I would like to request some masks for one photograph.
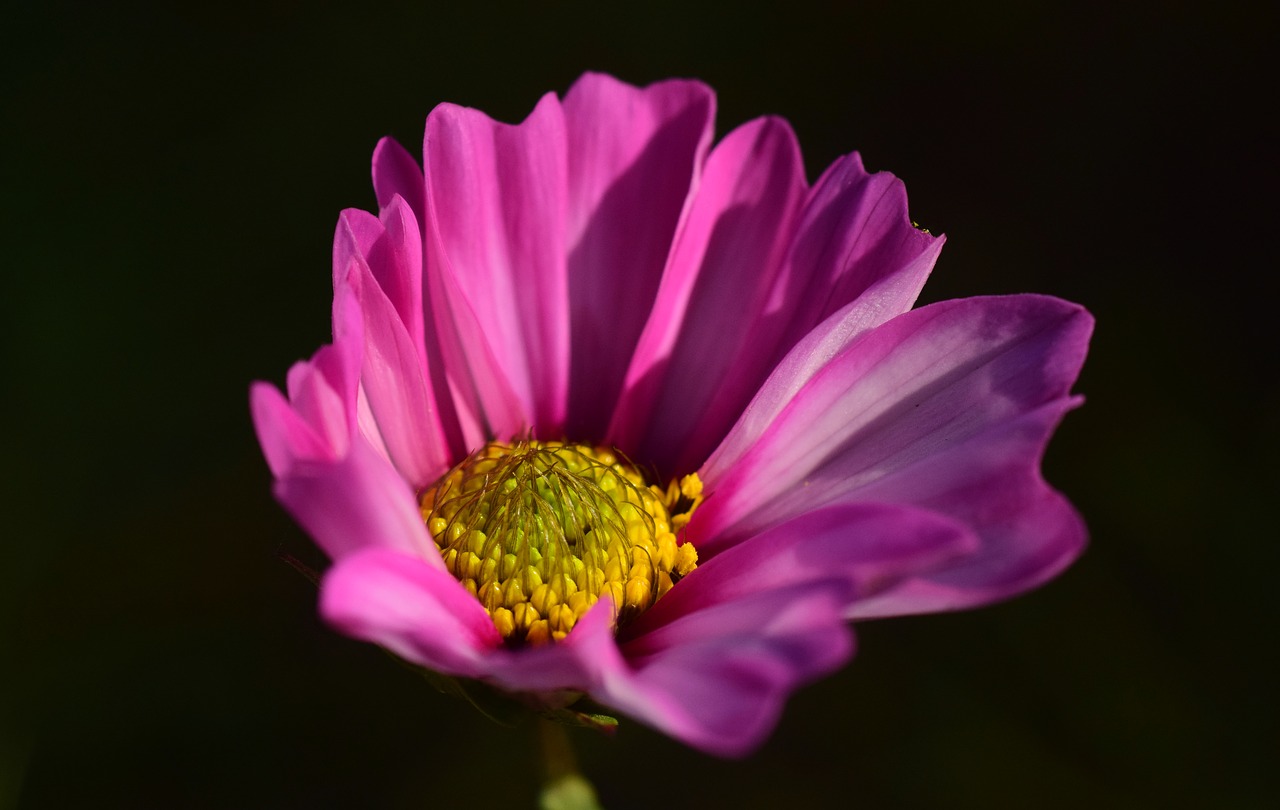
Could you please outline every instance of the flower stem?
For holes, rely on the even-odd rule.
[[[565,726],[555,722],[540,718],[537,722],[540,745],[543,753],[544,781],[539,800],[540,810],[602,810],[590,781],[578,772],[576,762]]]

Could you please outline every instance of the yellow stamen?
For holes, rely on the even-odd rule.
[[[678,542],[677,535],[702,500],[702,484],[695,474],[670,483],[666,489],[646,485],[640,473],[609,450],[556,442],[520,441],[488,444],[446,474],[420,497],[423,517],[449,571],[486,607],[502,637],[510,644],[540,644],[562,639],[600,598],[609,598],[619,625],[648,608],[697,564],[697,553],[691,544]]]

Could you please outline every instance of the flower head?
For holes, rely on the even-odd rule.
[[[1086,533],[1075,511],[1039,474],[1040,456],[1059,419],[1079,402],[1069,391],[1085,355],[1092,319],[1077,305],[1036,295],[964,299],[911,309],[944,241],[912,226],[902,184],[888,173],[867,174],[856,154],[840,158],[810,187],[791,128],[776,117],[744,123],[712,148],[713,93],[697,81],[668,81],[640,88],[588,73],[561,100],[549,93],[519,126],[496,123],[478,111],[441,104],[427,119],[422,165],[391,139],[377,145],[372,169],[379,214],[350,209],[340,216],[334,247],[334,342],[289,370],[285,395],[264,382],[252,388],[253,418],[282,503],[335,561],[322,582],[321,611],[331,625],[439,673],[478,680],[554,708],[584,695],[710,752],[744,754],[767,736],[791,690],[842,665],[853,652],[849,620],[971,607],[1019,593],[1052,577],[1080,553]]]

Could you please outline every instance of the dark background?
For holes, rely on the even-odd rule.
[[[3,556],[0,565],[0,808],[531,807],[538,780],[531,728],[503,729],[428,687],[377,650],[329,633],[314,617],[314,587],[275,557],[277,550],[320,558],[274,501],[246,411],[249,380],[276,380],[328,338],[331,230],[342,207],[374,207],[367,166],[376,138],[392,133],[416,153],[426,112],[446,99],[519,121],[545,90],[563,92],[584,69],[604,70],[635,83],[693,75],[719,91],[718,133],[760,114],[781,113],[796,127],[811,176],[851,149],[906,180],[916,221],[950,238],[924,299],[1038,290],[1085,303],[1100,324],[1079,388],[1089,403],[1067,418],[1046,458],[1047,477],[1072,497],[1091,525],[1092,548],[1067,574],[1034,594],[982,611],[864,624],[854,664],[795,696],[773,738],[746,763],[716,761],[627,721],[613,741],[576,734],[584,767],[610,807],[702,807],[710,800],[750,807],[1265,807],[1276,794],[1276,677],[1263,663],[1277,639],[1276,320],[1262,281],[1275,273],[1276,130],[1262,125],[1276,98],[1262,52],[1276,26],[1265,5],[1018,3],[679,4],[537,3],[485,8],[417,2],[371,11],[289,2],[211,4],[207,9],[88,7],[53,2],[6,13],[0,55],[3,391]]]

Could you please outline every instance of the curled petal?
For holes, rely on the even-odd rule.
[[[611,639],[597,638],[591,651],[597,679],[590,692],[594,698],[691,745],[724,756],[742,756],[760,743],[776,724],[786,697],[796,688],[842,665],[853,653],[852,635],[841,615],[850,595],[847,581],[827,580],[756,593],[679,617],[660,629],[623,644],[620,655]]]
[[[405,659],[445,674],[477,678],[486,672],[485,658],[501,640],[484,608],[444,568],[428,565],[422,558],[382,548],[364,550],[340,560],[323,578],[320,611],[328,622],[347,635],[379,644]]]

